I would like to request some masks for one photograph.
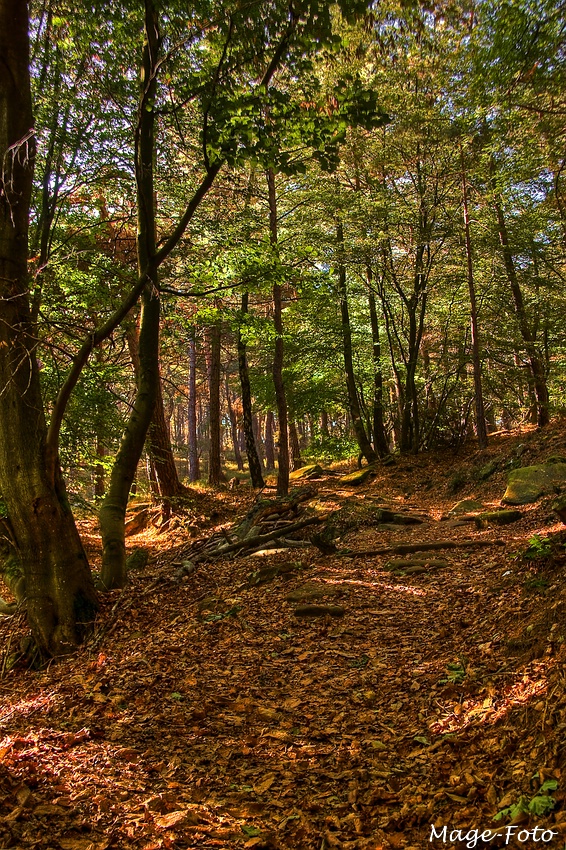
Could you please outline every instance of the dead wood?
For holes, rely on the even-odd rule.
[[[237,530],[237,534],[242,537],[246,535],[252,527],[258,525],[268,517],[279,515],[280,518],[289,513],[296,515],[300,504],[308,501],[316,495],[316,489],[307,486],[295,490],[288,496],[275,499],[261,500],[254,505],[240,524]]]
[[[261,534],[227,545],[221,545],[207,552],[207,556],[218,557],[240,550],[247,550],[253,548],[260,548],[267,542],[300,530],[305,527],[323,521],[318,517],[307,517],[291,525],[286,526],[267,533]]]
[[[505,545],[505,541],[498,539],[493,540],[467,540],[459,541],[443,540],[425,543],[410,543],[381,547],[374,549],[364,550],[356,552],[348,550],[338,551],[337,554],[353,558],[386,554],[404,554],[414,552],[444,549],[469,548],[491,546],[500,546]]]

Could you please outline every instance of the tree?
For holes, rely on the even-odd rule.
[[[39,650],[46,655],[60,655],[74,648],[92,627],[97,608],[97,600],[87,560],[71,513],[59,464],[50,465],[47,454],[47,429],[40,387],[35,338],[29,302],[28,253],[28,228],[35,146],[31,103],[27,4],[13,0],[0,0],[0,157],[2,171],[0,194],[0,385],[3,398],[0,408],[0,489],[7,506],[16,557],[23,574],[28,621]]]

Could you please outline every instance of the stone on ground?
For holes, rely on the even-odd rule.
[[[301,479],[313,479],[321,477],[324,473],[323,468],[318,464],[311,464],[300,468],[290,473],[289,478],[290,481],[295,481]]]
[[[517,510],[501,510],[497,511],[484,512],[478,515],[475,519],[477,528],[482,529],[495,525],[506,525],[520,520],[523,516],[522,512]]]
[[[464,514],[472,513],[481,511],[483,508],[483,504],[473,499],[469,498],[467,499],[463,499],[459,501],[450,509],[448,513],[453,516],[458,516]]]
[[[508,476],[508,485],[502,501],[512,505],[523,505],[537,501],[540,497],[557,492],[566,484],[566,463],[545,463],[517,469],[510,472]]]
[[[375,467],[372,465],[340,477],[337,481],[341,484],[345,484],[351,486],[357,486],[368,480],[371,476],[375,476],[376,472]]]

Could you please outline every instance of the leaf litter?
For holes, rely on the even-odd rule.
[[[16,665],[0,680],[0,847],[78,850],[185,848],[257,848],[267,850],[384,850],[428,847],[431,825],[453,829],[495,829],[513,817],[556,831],[556,846],[563,846],[566,834],[564,755],[566,708],[563,661],[565,627],[562,528],[545,500],[523,508],[523,518],[512,525],[479,530],[472,522],[445,519],[456,498],[448,486],[456,461],[470,482],[461,495],[478,499],[489,509],[497,507],[504,489],[504,471],[479,484],[472,472],[495,457],[506,458],[527,441],[532,457],[560,449],[563,437],[556,431],[501,436],[489,452],[402,459],[353,491],[333,478],[324,478],[313,487],[317,505],[346,517],[330,554],[314,546],[219,553],[180,578],[177,569],[195,548],[180,527],[168,533],[140,532],[131,543],[151,550],[146,570],[133,573],[127,589],[104,597],[96,635],[77,655],[35,673]],[[246,516],[254,499],[249,490],[226,502],[207,495],[216,515],[197,541],[234,541],[233,515]],[[387,553],[351,557],[357,552],[446,541],[464,545],[415,556],[416,572]],[[536,560],[521,556],[536,535],[543,540],[554,534],[553,554]],[[419,514],[419,523],[375,522],[375,514],[385,504],[400,515]],[[24,632],[22,617],[0,622],[3,637],[13,647]],[[319,616],[294,616],[305,603],[322,609]],[[96,545],[94,526],[81,523],[87,544]],[[325,603],[343,609],[341,618],[324,614]],[[307,542],[314,529],[305,525],[298,536]]]

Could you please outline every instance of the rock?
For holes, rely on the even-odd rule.
[[[323,598],[329,596],[335,596],[340,593],[340,589],[335,586],[329,585],[306,584],[293,590],[286,594],[285,598],[287,602],[295,602],[306,601]]]
[[[477,476],[480,481],[486,480],[498,470],[499,464],[499,460],[492,460],[479,469]]]
[[[483,504],[471,498],[469,499],[463,499],[457,502],[449,511],[449,515],[456,516],[482,511],[483,507]]]
[[[324,473],[323,468],[318,464],[312,464],[300,468],[290,473],[289,478],[290,481],[295,481],[301,479],[313,479],[321,477]]]
[[[563,523],[566,523],[566,495],[561,495],[552,505],[552,509],[559,517]]]
[[[476,525],[478,529],[483,529],[493,525],[503,525],[512,523],[522,519],[523,515],[521,511],[515,510],[501,510],[497,511],[484,512],[478,515],[475,519]]]
[[[562,486],[566,485],[566,463],[548,463],[519,468],[509,473],[507,488],[502,501],[512,505],[523,505],[537,501],[542,496],[558,492]]]
[[[149,553],[147,549],[141,548],[137,548],[126,560],[126,567],[127,571],[134,570],[143,570],[147,566],[149,558]]]
[[[388,509],[378,509],[374,515],[377,523],[383,523],[399,525],[405,525],[422,524],[424,519],[415,515],[397,513]]]
[[[334,605],[325,605],[305,604],[297,607],[293,612],[296,617],[302,618],[330,616],[335,617],[342,617],[346,611],[342,606]]]
[[[126,537],[136,534],[144,530],[149,523],[150,517],[150,512],[149,508],[144,508],[137,511],[133,517],[126,522],[124,528],[124,533]]]
[[[349,486],[357,486],[365,482],[371,477],[376,475],[375,467],[372,465],[340,477],[337,481],[341,484],[345,484]]]
[[[383,568],[389,571],[401,571],[408,574],[413,574],[425,571],[445,568],[449,566],[447,560],[432,558],[421,557],[405,559],[401,558],[388,561]]]

